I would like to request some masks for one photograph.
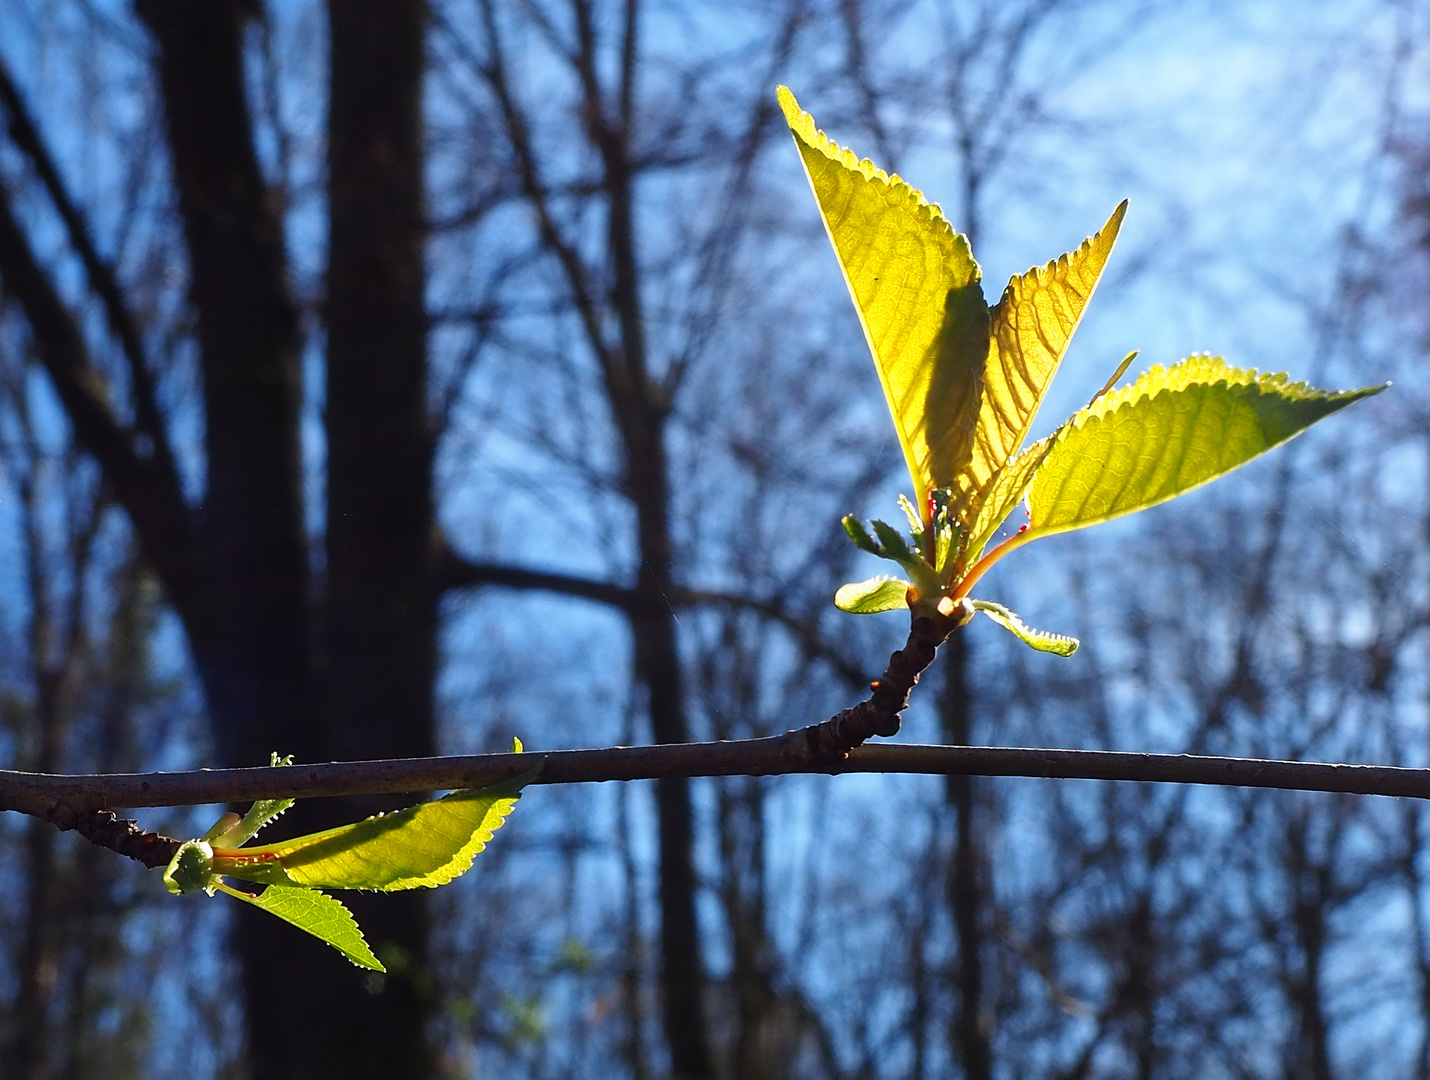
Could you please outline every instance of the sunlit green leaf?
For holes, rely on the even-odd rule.
[[[971,599],[971,607],[982,612],[1035,650],[1066,657],[1072,655],[1080,645],[1079,641],[1069,636],[1050,633],[1028,627],[1019,616],[1001,604]]]
[[[882,549],[855,515],[845,515],[841,522],[848,536],[860,549],[875,555],[883,555]]]
[[[882,553],[887,557],[900,562],[906,563],[913,562],[916,558],[909,548],[904,536],[896,529],[881,520],[873,520],[871,524],[882,547]]]
[[[215,852],[214,872],[258,882],[338,889],[396,890],[443,885],[464,873],[516,804],[520,788],[534,776],[534,772],[518,780],[486,788],[459,790],[439,799],[348,825],[270,845]]]
[[[218,824],[205,838],[218,848],[233,848],[243,845],[265,826],[280,816],[295,804],[292,798],[257,800],[242,818],[228,827],[221,829]],[[280,756],[276,751],[270,754],[270,767],[288,766],[292,765],[292,755]]]
[[[1115,210],[1103,228],[1070,253],[1012,279],[992,313],[991,337],[972,459],[962,481],[974,506],[1001,468],[1020,449],[1040,405],[1063,358],[1114,245],[1128,205],[1125,199]]]
[[[860,582],[845,584],[835,594],[835,605],[846,612],[862,614],[877,613],[907,607],[909,582],[895,577],[881,576]]]
[[[922,508],[931,488],[953,487],[970,462],[989,346],[990,321],[980,282],[981,272],[963,235],[956,234],[939,209],[899,177],[891,176],[827,138],[784,86],[777,91],[868,341],[916,490],[916,504]]]
[[[1383,387],[1332,393],[1289,381],[1285,374],[1269,375],[1229,367],[1218,357],[1193,356],[1169,369],[1154,367],[1129,386],[1101,396],[1063,427],[1037,472],[1028,495],[1031,517],[1031,538],[1095,524],[1166,501],[1232,470],[1329,415]]]
[[[258,896],[221,884],[219,888],[227,894],[261,909],[317,937],[335,948],[357,966],[380,972],[387,970],[372,952],[351,914],[340,901],[314,889],[277,885],[270,885]]]
[[[166,888],[173,895],[186,895],[208,889],[211,885],[213,849],[205,840],[190,840],[180,845],[161,876]]]

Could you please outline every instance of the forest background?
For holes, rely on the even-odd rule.
[[[1430,240],[1430,7],[1416,0],[1229,4],[1159,0],[843,0],[272,4],[16,0],[0,17],[0,765],[52,772],[263,764],[272,749],[309,761],[501,749],[517,734],[533,749],[765,735],[822,719],[854,700],[906,631],[898,617],[851,620],[830,607],[834,586],[867,570],[841,533],[841,513],[888,515],[901,473],[871,364],[772,94],[785,81],[835,138],[910,178],[972,239],[991,293],[1009,276],[1075,245],[1130,195],[1128,226],[1045,414],[1067,415],[1131,348],[1162,364],[1198,349],[1334,387],[1395,380],[1395,389],[1217,486],[1133,521],[1032,547],[997,571],[996,591],[1034,624],[1084,639],[1071,661],[1030,653],[989,623],[956,635],[916,698],[903,738],[1430,765],[1425,619],[1430,608],[1430,405],[1424,373]],[[1430,827],[1418,802],[1083,782],[847,775],[532,789],[473,874],[434,895],[369,898],[357,911],[390,975],[365,975],[290,929],[162,889],[156,876],[38,821],[0,821],[0,1060],[15,1077],[563,1076],[898,1077],[1430,1077]],[[196,836],[219,811],[146,812],[146,826]],[[383,806],[311,802],[294,815],[314,827]]]

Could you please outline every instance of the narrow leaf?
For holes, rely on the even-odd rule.
[[[1111,392],[1133,362],[1139,354],[1139,350],[1132,350],[1126,355],[1117,368],[1104,385],[1089,401],[1089,407],[1096,403],[1099,399]]]
[[[456,791],[438,799],[360,822],[266,846],[214,852],[214,872],[259,882],[337,889],[371,889],[388,891],[443,885],[464,873],[516,804],[520,788],[534,776],[536,770],[517,780],[486,788]]]
[[[899,504],[905,515],[910,527],[911,535],[918,536],[925,528],[919,511],[905,494],[900,493],[899,498]]]
[[[784,86],[777,92],[869,344],[921,507],[932,488],[952,486],[970,462],[989,345],[989,314],[981,288],[981,270],[972,257],[966,238],[953,230],[938,207],[897,176],[891,176],[827,138]]]
[[[1079,646],[1079,641],[1073,637],[1045,632],[1028,627],[1019,616],[1001,604],[973,599],[970,606],[987,615],[994,621],[1012,633],[1027,645],[1038,651],[1052,653],[1064,657],[1071,656]]]
[[[846,533],[858,548],[872,554],[882,556],[882,550],[861,522],[853,515],[846,515],[841,522]]]
[[[1035,477],[1028,496],[1032,526],[1029,539],[1096,524],[1166,501],[1232,470],[1355,401],[1383,390],[1383,386],[1335,393],[1288,381],[1285,375],[1262,375],[1253,370],[1232,369],[1217,357],[1193,356],[1169,369],[1154,367],[1130,385],[1101,397],[1061,429]]]
[[[254,895],[220,884],[219,888],[225,893],[265,911],[311,934],[335,948],[357,966],[385,973],[385,968],[372,952],[349,910],[337,899],[313,889],[270,884],[260,895]]]
[[[873,520],[871,524],[878,539],[882,546],[881,554],[896,561],[906,563],[913,562],[916,557],[909,548],[904,536],[891,526],[880,520]]]
[[[964,557],[966,563],[976,560],[999,527],[1025,497],[1038,470],[1046,459],[1055,437],[1051,437],[1033,444],[997,471],[985,491],[976,517],[969,529],[970,542]]]
[[[1128,205],[1124,199],[1098,233],[1084,241],[1076,250],[1012,279],[992,313],[991,337],[983,381],[984,387],[972,460],[964,482],[972,497],[982,492],[997,472],[1020,449],[1097,284],[1115,242]]]
[[[895,577],[879,576],[862,582],[845,584],[835,594],[834,602],[837,607],[846,612],[861,614],[877,613],[907,607],[909,582]]]
[[[216,835],[207,837],[217,848],[234,848],[243,845],[259,831],[293,806],[295,801],[291,798],[256,800],[240,821]],[[270,767],[291,766],[292,755],[281,756],[276,752],[271,752]]]

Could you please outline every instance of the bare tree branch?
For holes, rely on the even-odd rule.
[[[448,550],[438,561],[437,587],[442,591],[489,586],[556,593],[593,601],[624,611],[631,611],[638,603],[635,589],[620,584],[558,572],[544,571],[507,564],[469,560]],[[867,671],[824,640],[815,624],[786,609],[780,602],[718,591],[672,586],[667,593],[667,600],[675,607],[713,606],[749,611],[782,626],[791,633],[808,655],[824,661],[847,683],[860,686],[867,681]]]
[[[269,798],[308,798],[411,793],[489,785],[519,776],[541,765],[533,784],[567,784],[664,778],[866,773],[989,776],[1193,784],[1430,799],[1430,769],[1176,754],[1035,748],[971,747],[917,744],[880,744],[860,746],[843,758],[832,758],[818,751],[808,727],[771,737],[721,742],[329,763],[300,766],[143,773],[60,775],[0,770],[0,808],[45,818],[64,828],[75,828],[80,816],[110,807],[161,807],[226,803]]]
[[[179,488],[178,475],[166,427],[159,412],[152,371],[137,323],[125,300],[113,268],[100,256],[88,225],[64,183],[56,163],[31,116],[7,66],[0,59],[0,104],[9,118],[9,132],[14,143],[30,161],[65,227],[69,242],[82,261],[91,287],[102,302],[111,332],[119,342],[128,366],[138,428],[152,441],[152,456],[157,470],[177,495]]]
[[[6,293],[15,299],[29,324],[38,357],[48,373],[73,425],[77,441],[94,457],[133,522],[145,552],[162,577],[179,612],[191,615],[196,600],[190,562],[192,555],[189,516],[173,473],[164,473],[156,457],[142,458],[111,408],[107,383],[93,363],[80,329],[39,262],[13,211],[9,192],[0,185],[0,278]]]

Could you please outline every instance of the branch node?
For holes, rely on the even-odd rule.
[[[901,711],[907,706],[912,689],[934,658],[940,644],[961,625],[963,620],[938,613],[930,615],[919,613],[912,616],[909,635],[903,648],[892,654],[885,672],[870,684],[871,697],[823,722],[805,729],[809,749],[817,759],[831,762],[845,760],[850,750],[874,736],[891,737],[899,732]]]
[[[97,846],[109,849],[139,862],[149,869],[167,866],[181,845],[179,840],[142,829],[133,819],[121,819],[111,810],[96,810],[74,813],[66,808],[59,808],[51,821],[63,831],[75,831]]]

